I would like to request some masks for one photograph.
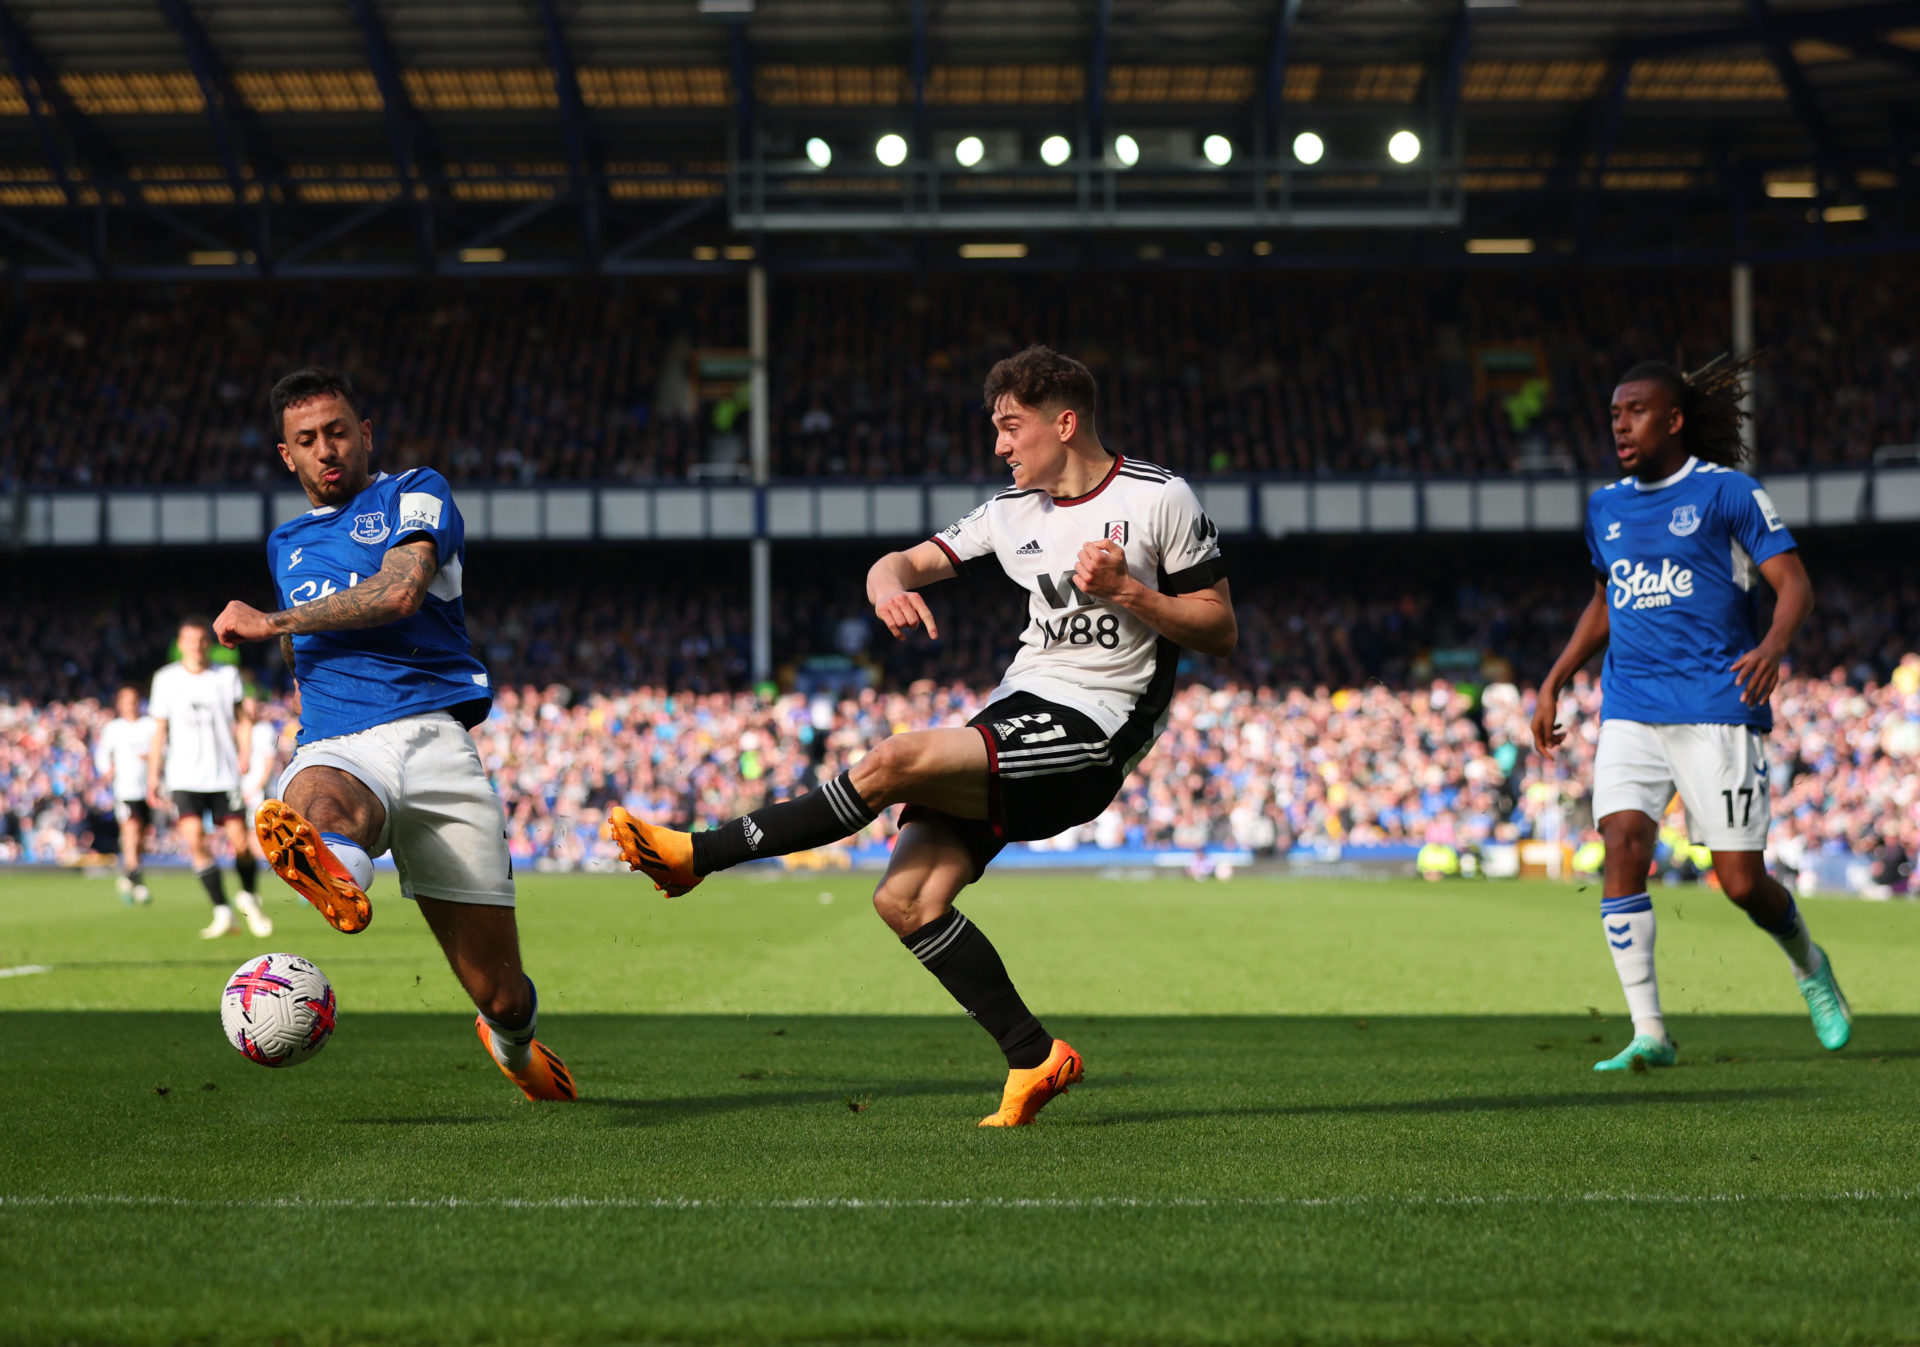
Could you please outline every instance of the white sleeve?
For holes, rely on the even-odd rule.
[[[1161,592],[1178,595],[1205,588],[1225,577],[1225,568],[1218,542],[1218,530],[1201,505],[1190,485],[1183,479],[1175,477],[1163,489],[1156,517],[1156,538],[1160,551],[1160,565],[1165,577]]]
[[[93,759],[96,774],[103,777],[111,775],[116,726],[121,722],[116,718],[103,728],[96,743]]]
[[[996,551],[989,516],[990,501],[981,504],[950,526],[934,536],[932,540],[943,550],[958,568],[966,562],[992,554]]]
[[[230,691],[230,702],[236,706],[245,699],[245,691],[238,666],[224,665],[224,681],[228,684]]]
[[[171,714],[167,696],[172,680],[167,677],[167,670],[163,669],[155,674],[150,690],[148,715],[156,720],[171,720]]]

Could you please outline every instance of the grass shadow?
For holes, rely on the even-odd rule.
[[[892,1098],[905,1098],[975,1094],[988,1101],[985,1108],[992,1108],[992,1083],[975,1078],[964,1080],[944,1080],[892,1082],[876,1089],[870,1082],[850,1082],[838,1088],[772,1090],[755,1094],[739,1093],[663,1098],[583,1098],[580,1104],[608,1112],[619,1126],[660,1125],[700,1117],[753,1110],[821,1105],[844,1105],[849,1099],[866,1101],[865,1108]]]
[[[1390,1101],[1184,1109],[1124,1112],[1080,1120],[1082,1125],[1103,1126],[1229,1117],[1299,1117],[1322,1116],[1418,1115],[1603,1107],[1632,1107],[1667,1104],[1718,1104],[1797,1098],[1804,1092],[1790,1088],[1703,1090],[1664,1090],[1630,1093],[1539,1094]]]

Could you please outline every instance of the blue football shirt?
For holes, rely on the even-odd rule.
[[[1797,546],[1762,486],[1746,474],[1691,458],[1671,478],[1647,484],[1631,476],[1593,493],[1588,505],[1586,535],[1594,566],[1605,581],[1611,632],[1603,673],[1603,717],[1661,724],[1729,724],[1771,730],[1770,707],[1745,705],[1730,666],[1759,643],[1759,563]]]
[[[272,531],[267,546],[270,569],[283,606],[296,607],[361,583],[379,571],[388,549],[414,539],[429,538],[436,547],[437,569],[421,607],[414,615],[379,627],[294,635],[293,645],[302,701],[300,744],[347,734],[431,710],[454,709],[469,726],[485,717],[492,695],[485,666],[472,654],[463,609],[464,525],[445,478],[431,469],[417,468],[395,475],[380,473],[345,506],[314,508]]]

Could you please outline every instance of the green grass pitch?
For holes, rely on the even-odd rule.
[[[0,968],[52,967],[0,979],[0,1343],[1052,1342],[1057,1343],[1916,1343],[1920,1324],[1920,904],[1805,903],[1860,1017],[1852,1047],[1823,1053],[1773,944],[1709,891],[1660,891],[1660,968],[1683,1064],[1667,1072],[1597,1078],[1589,1065],[1627,1040],[1593,892],[1560,886],[990,875],[962,904],[994,938],[1036,1010],[1087,1055],[1088,1079],[1028,1130],[980,1131],[1002,1078],[998,1053],[872,916],[860,876],[728,876],[670,904],[626,877],[526,877],[520,894],[527,962],[542,991],[543,1035],[571,1064],[584,1096],[576,1106],[528,1106],[482,1054],[463,999],[416,914],[383,880],[369,932],[343,938],[289,897],[275,898],[272,940],[198,941],[205,906],[189,876],[160,876],[151,909],[122,909],[107,882],[0,872]],[[315,958],[340,990],[340,1030],[322,1056],[293,1071],[255,1068],[221,1038],[216,994],[244,955],[272,947]]]

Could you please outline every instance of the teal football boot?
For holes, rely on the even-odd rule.
[[[1636,1034],[1627,1047],[1613,1057],[1595,1063],[1593,1069],[1598,1072],[1617,1071],[1644,1071],[1653,1067],[1669,1067],[1677,1062],[1677,1044],[1665,1042],[1648,1034]]]
[[[1799,990],[1807,1002],[1816,1034],[1823,1047],[1831,1051],[1844,1047],[1850,1040],[1852,1018],[1849,1004],[1841,991],[1833,974],[1831,962],[1823,948],[1815,945],[1821,956],[1821,968],[1809,977],[1796,980]]]

